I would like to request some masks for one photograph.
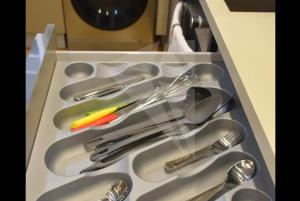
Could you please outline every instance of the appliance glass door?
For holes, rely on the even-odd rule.
[[[83,20],[90,25],[99,29],[106,30],[118,30],[126,28],[133,24],[142,16],[146,9],[148,0],[71,0],[74,8],[76,12],[80,17]]]

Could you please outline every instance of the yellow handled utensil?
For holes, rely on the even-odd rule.
[[[120,103],[115,107],[119,108],[117,109],[120,110],[136,102],[137,101],[131,101],[129,102],[124,102]],[[95,113],[99,111],[100,110],[93,110],[95,111],[88,112],[84,115],[88,116]]]
[[[101,110],[100,110],[91,114],[80,119],[73,122],[71,126],[72,129],[74,129],[81,126],[96,120],[107,115],[112,113],[119,109],[118,108],[117,106],[116,106],[105,109]]]
[[[108,108],[103,109],[90,112],[85,115],[88,115],[80,119],[73,122],[71,126],[71,129],[75,129],[84,125],[90,123],[99,119],[103,117],[116,111],[126,107],[136,102],[137,101],[132,101],[128,102],[123,102],[115,106]]]

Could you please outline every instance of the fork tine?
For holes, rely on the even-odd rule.
[[[235,130],[232,131],[225,136],[225,138],[229,140],[233,138],[235,135]]]
[[[236,137],[236,131],[232,131],[223,138],[227,140],[230,142]]]
[[[225,149],[230,148],[234,146],[239,142],[241,141],[243,136],[241,132],[237,130],[231,130],[228,134],[219,140],[219,141]]]
[[[233,132],[230,140],[230,144],[233,145],[234,145],[242,139],[242,133],[238,131],[234,131],[236,132]]]
[[[229,136],[229,139],[232,139],[237,137],[240,136],[240,132],[239,132],[235,130],[231,132]]]

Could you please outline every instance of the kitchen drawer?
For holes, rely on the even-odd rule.
[[[98,200],[105,197],[105,193],[111,184],[121,179],[127,182],[129,187],[129,194],[125,200],[129,201],[178,200],[186,200],[206,190],[224,180],[229,167],[239,160],[250,159],[256,164],[256,172],[254,178],[225,193],[217,200],[275,200],[274,161],[274,156],[263,132],[255,130],[251,125],[239,98],[239,93],[230,78],[237,75],[230,75],[221,55],[217,53],[179,53],[157,52],[113,52],[91,51],[55,51],[47,50],[53,53],[54,57],[45,57],[41,68],[52,68],[55,72],[43,76],[51,79],[45,100],[41,100],[44,106],[41,110],[40,122],[36,123],[37,131],[25,134],[35,139],[28,155],[29,161],[26,174],[26,200],[30,201],[69,200]],[[223,113],[193,129],[180,135],[168,137],[137,147],[108,167],[91,172],[79,174],[80,170],[92,164],[89,158],[90,152],[85,150],[83,143],[90,139],[114,132],[119,129],[125,132],[136,125],[146,125],[165,121],[169,119],[171,115],[178,116],[183,109],[182,104],[185,97],[177,97],[157,102],[134,112],[117,122],[98,127],[92,127],[75,132],[71,132],[69,128],[71,121],[94,109],[99,109],[114,105],[121,100],[135,98],[141,99],[146,98],[154,91],[156,86],[167,86],[180,74],[189,70],[199,73],[204,79],[198,87],[204,87],[212,91],[219,91],[234,97],[234,103],[232,108],[229,112]],[[219,154],[206,159],[198,161],[174,173],[168,174],[163,171],[163,165],[166,161],[205,146],[234,129],[238,130],[245,135],[241,143]],[[96,83],[105,84],[119,81],[119,76],[127,72],[136,72],[145,75],[145,79],[137,83],[130,84],[121,91],[104,97],[75,101],[72,97]],[[36,86],[33,93],[37,93],[40,87]]]

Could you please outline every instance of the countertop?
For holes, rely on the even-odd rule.
[[[242,89],[244,88],[245,94],[238,94],[241,98],[241,102],[247,113],[250,124],[255,127],[260,127],[263,131],[275,156],[275,12],[231,12],[227,6],[224,0],[199,0],[202,6],[213,33],[218,44],[220,51],[229,70],[233,81],[236,87]]]

